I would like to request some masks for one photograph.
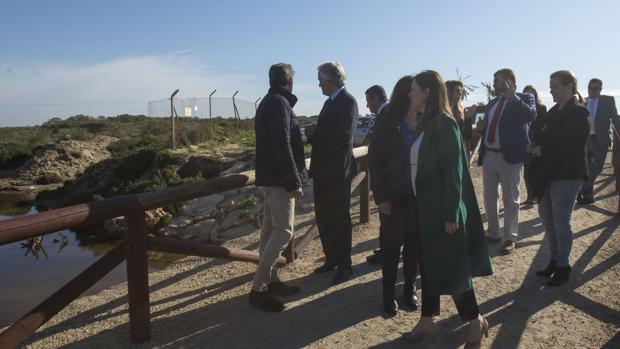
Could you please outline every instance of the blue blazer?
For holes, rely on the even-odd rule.
[[[498,127],[503,158],[509,163],[515,164],[524,162],[528,158],[527,149],[527,145],[530,143],[528,135],[529,124],[536,118],[536,111],[535,100],[532,94],[516,93],[514,99],[508,102],[505,106]],[[486,128],[490,126],[490,117],[489,112],[495,104],[500,100],[496,97],[487,104],[484,118],[487,122],[487,126],[484,129],[479,150],[478,165],[482,166],[485,152],[485,146]]]

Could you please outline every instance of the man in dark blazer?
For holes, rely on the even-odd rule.
[[[368,137],[372,137],[374,126],[384,117],[386,108],[388,104],[387,96],[385,91],[383,87],[379,85],[374,85],[366,90],[365,95],[367,106],[371,113],[375,114],[375,122],[372,129],[370,131]],[[366,258],[369,263],[374,263],[378,264],[382,262],[381,248],[373,250],[373,253]]]
[[[536,117],[536,110],[534,97],[530,94],[515,93],[516,81],[514,71],[505,68],[499,70],[495,73],[493,86],[498,96],[487,104],[484,120],[480,122],[483,128],[478,162],[483,168],[483,189],[484,205],[488,221],[487,237],[489,241],[498,242],[503,238],[499,228],[498,207],[499,192],[497,187],[501,186],[504,209],[504,235],[503,254],[509,254],[515,250],[518,233],[519,197],[519,188],[523,162],[528,158],[527,147],[529,143],[528,130],[530,122]]]
[[[353,144],[352,139],[355,129],[358,110],[355,98],[347,92],[344,86],[345,75],[342,67],[339,63],[330,61],[320,65],[318,69],[318,80],[323,94],[328,97],[319,115],[317,125],[312,137],[312,149],[309,175],[313,180],[315,212],[316,220],[323,249],[326,259],[323,265],[315,269],[315,273],[325,273],[337,267],[337,272],[331,284],[339,284],[349,279],[352,275],[351,260],[352,229],[350,216],[351,180],[358,170],[352,151]]]
[[[586,100],[586,106],[590,114],[590,135],[587,147],[587,155],[589,171],[588,179],[584,183],[577,199],[577,203],[582,204],[592,204],[595,200],[593,190],[593,186],[596,179],[600,174],[603,168],[610,143],[609,130],[612,122],[615,129],[620,131],[620,118],[618,115],[614,98],[611,96],[601,95],[602,87],[602,80],[594,78],[589,81],[588,88],[588,97]]]

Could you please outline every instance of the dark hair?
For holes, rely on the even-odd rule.
[[[579,103],[583,103],[584,101],[581,95],[578,91],[577,86],[577,79],[571,71],[567,70],[561,70],[555,72],[550,75],[550,79],[557,78],[562,85],[566,86],[572,83],[573,85],[573,94],[578,94]]]
[[[516,78],[514,73],[511,69],[507,68],[504,68],[499,70],[494,73],[494,77],[499,75],[500,76],[505,80],[509,80],[513,82],[515,85],[516,87]]]
[[[410,103],[409,93],[411,89],[411,85],[414,78],[414,75],[406,75],[398,80],[394,87],[387,107],[386,108],[386,114],[394,116],[398,118],[403,118],[407,113],[409,109]]]
[[[534,95],[536,105],[539,106],[541,105],[541,101],[538,94],[537,90],[531,85],[524,86],[523,93],[526,93],[526,90],[531,90],[533,93],[533,97]]]
[[[385,91],[383,87],[379,85],[373,85],[365,91],[365,94],[371,96],[375,96],[382,102],[388,101],[387,100],[387,96]]]
[[[285,86],[291,81],[294,76],[295,72],[290,64],[283,63],[279,63],[271,66],[269,70],[269,80],[270,86]]]
[[[597,78],[593,78],[588,82],[590,83],[594,83],[598,84],[602,89],[603,84],[602,80]]]
[[[433,119],[440,114],[445,113],[452,117],[448,101],[446,88],[442,78],[437,72],[430,70],[425,70],[414,77],[415,82],[419,85],[421,89],[428,89],[430,92],[426,102],[425,112],[419,125],[420,129],[426,129]]]

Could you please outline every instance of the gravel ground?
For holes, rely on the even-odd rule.
[[[396,317],[386,318],[383,314],[381,300],[381,273],[379,267],[365,262],[366,256],[377,246],[378,218],[376,207],[371,205],[370,224],[359,224],[358,198],[356,194],[352,206],[354,279],[335,287],[330,285],[332,274],[312,275],[312,269],[322,262],[322,250],[318,239],[312,242],[296,262],[281,269],[280,277],[302,287],[302,294],[286,299],[288,308],[281,314],[265,314],[249,306],[247,298],[255,266],[251,264],[192,257],[181,260],[163,270],[150,275],[152,341],[135,347],[142,348],[396,348],[412,346],[400,339],[402,333],[410,331],[419,318],[420,312],[400,311]],[[618,200],[613,192],[614,182],[609,164],[597,183],[599,200],[595,206],[578,207],[573,216],[575,238],[571,259],[574,269],[569,282],[559,288],[546,288],[544,281],[534,275],[534,271],[545,266],[548,260],[548,250],[536,207],[522,210],[519,225],[521,239],[516,252],[507,256],[499,254],[500,244],[491,245],[495,275],[474,280],[476,294],[481,310],[490,321],[489,337],[482,341],[483,348],[620,348],[620,237],[618,230],[620,219],[615,216]],[[94,295],[78,299],[47,323],[24,345],[28,348],[130,348],[126,284],[121,284]],[[463,346],[466,331],[449,296],[441,298],[442,313],[437,319],[441,328],[439,336],[416,346],[435,348],[454,348]],[[298,205],[298,232],[303,232],[309,227],[312,217],[311,197],[307,195],[304,203]],[[257,235],[253,234],[234,241],[237,246],[256,248]],[[472,170],[480,203],[481,177],[479,167]]]

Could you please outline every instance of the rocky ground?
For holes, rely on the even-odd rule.
[[[86,141],[67,139],[59,140],[37,148],[31,157],[23,164],[16,169],[8,170],[0,170],[0,191],[35,191],[60,185],[65,181],[73,179],[91,165],[107,158],[111,155],[106,149],[116,138],[105,136],[98,136],[90,140]]]
[[[248,304],[247,297],[255,266],[249,263],[231,262],[206,258],[188,257],[150,276],[152,341],[137,347],[152,348],[387,348],[413,347],[399,338],[419,320],[420,312],[400,311],[396,317],[385,318],[381,304],[381,273],[379,267],[365,262],[366,256],[377,246],[378,218],[375,205],[371,205],[371,218],[368,224],[359,224],[358,196],[354,195],[352,209],[354,278],[336,287],[330,285],[331,274],[313,275],[312,271],[323,259],[320,241],[314,240],[294,263],[281,269],[280,276],[300,286],[302,294],[287,299],[287,309],[281,314],[268,314],[257,311]],[[574,268],[571,280],[559,288],[547,288],[543,280],[534,275],[534,271],[545,266],[548,260],[548,248],[540,218],[535,207],[523,207],[519,227],[521,238],[516,252],[507,256],[500,255],[500,244],[490,245],[495,275],[474,280],[477,299],[491,326],[488,338],[483,339],[482,348],[620,348],[620,220],[616,215],[619,196],[613,192],[614,182],[609,164],[597,183],[597,204],[576,208],[572,219],[575,239],[571,259]],[[120,284],[95,295],[77,299],[46,324],[24,345],[28,348],[121,348],[130,347],[126,284]],[[258,233],[254,221],[259,210],[260,194],[249,189],[223,197],[213,196],[190,203],[163,233],[190,239],[222,238],[226,245],[256,249]],[[465,330],[449,297],[441,297],[442,314],[437,318],[441,329],[439,336],[415,347],[446,348],[462,347]],[[297,235],[306,231],[313,221],[311,189],[306,187],[306,197],[297,204]],[[250,225],[246,231],[235,234],[223,228],[225,220],[241,222],[234,217],[251,218],[238,226]],[[472,173],[480,201],[481,177],[479,168],[473,168]],[[217,211],[226,212],[224,219],[216,221],[213,215]]]

